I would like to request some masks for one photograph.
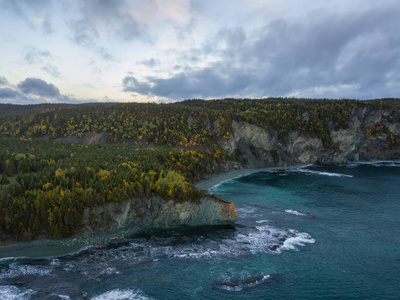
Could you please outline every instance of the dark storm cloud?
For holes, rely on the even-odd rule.
[[[150,94],[151,92],[150,93],[151,88],[149,84],[139,82],[135,77],[131,76],[126,76],[123,80],[124,91],[129,92],[134,92],[142,94]]]
[[[12,99],[18,97],[20,94],[16,91],[10,88],[0,88],[0,99]]]
[[[45,59],[51,58],[51,54],[50,52],[45,50],[41,50],[36,47],[30,46],[28,46],[24,48],[24,60],[28,63],[30,64],[43,63]]]
[[[141,83],[133,76],[128,76],[123,79],[123,91],[179,99],[196,97],[261,96],[276,96],[297,95],[303,97],[329,97],[333,98],[348,97],[369,98],[398,96],[400,83],[400,78],[397,74],[400,67],[400,36],[397,31],[400,26],[400,3],[389,5],[381,5],[368,9],[353,8],[345,13],[326,13],[319,11],[311,12],[301,20],[280,19],[272,21],[253,31],[246,31],[240,27],[220,30],[216,35],[201,47],[181,55],[181,59],[189,64],[181,72],[169,78],[148,77]],[[217,58],[216,62],[203,69],[194,68],[189,65],[196,61],[203,61],[209,57]]]
[[[52,84],[47,83],[43,80],[36,78],[27,78],[16,86],[20,90],[16,90],[13,88],[0,88],[0,103],[4,103],[27,104],[50,103],[82,103],[84,100],[78,100],[72,95],[64,95],[60,93],[59,89]],[[97,102],[97,100],[93,99],[86,99],[85,102]]]
[[[19,90],[25,94],[33,94],[38,96],[47,97],[56,97],[60,96],[60,92],[58,88],[52,84],[50,84],[43,80],[36,78],[26,78],[26,79],[18,84],[18,86]]]

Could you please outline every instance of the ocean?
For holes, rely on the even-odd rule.
[[[239,217],[235,228],[202,228],[164,232],[152,232],[146,235],[127,237],[86,246],[73,252],[40,257],[32,244],[23,244],[15,248],[0,247],[0,299],[400,299],[400,162],[349,163],[345,165],[327,166],[309,165],[291,168],[266,170],[225,180],[210,187],[210,191],[234,202]]]

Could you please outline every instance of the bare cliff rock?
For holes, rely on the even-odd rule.
[[[277,132],[271,127],[267,129],[250,123],[232,121],[232,132],[228,139],[221,140],[219,144],[229,155],[238,153],[247,160],[247,167],[255,168],[273,166],[284,166],[302,163],[344,163],[348,161],[371,160],[400,159],[400,145],[399,141],[400,131],[400,124],[397,113],[389,109],[376,109],[361,105],[354,108],[348,120],[348,129],[337,129],[337,124],[332,120],[326,120],[333,147],[326,148],[320,138],[300,134],[296,131],[290,132],[286,138],[278,138]]]
[[[159,197],[130,199],[118,204],[112,204],[90,210],[86,208],[84,217],[85,229],[94,230],[103,228],[111,230],[117,230],[129,226],[134,226],[137,232],[144,231],[151,229],[167,229],[178,228],[184,226],[188,226],[192,227],[199,226],[233,225],[237,219],[237,215],[233,203],[220,200],[208,195],[197,202],[188,201],[182,202],[172,201],[174,200],[166,201]]]

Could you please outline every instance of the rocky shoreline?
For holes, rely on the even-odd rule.
[[[86,209],[84,216],[84,227],[82,232],[90,232],[104,229],[114,231],[129,226],[135,226],[138,232],[147,231],[153,229],[170,229],[179,228],[185,226],[193,227],[208,226],[233,226],[237,218],[237,214],[233,203],[221,200],[211,195],[207,195],[198,201],[186,201],[182,202],[170,200],[166,201],[159,197],[129,199],[119,204],[110,204],[105,206],[92,209]]]

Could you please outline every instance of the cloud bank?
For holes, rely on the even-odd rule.
[[[28,104],[49,103],[79,103],[80,101],[71,96],[61,94],[59,90],[56,86],[41,79],[37,78],[27,78],[19,83],[15,86],[10,85],[5,77],[0,76],[0,82],[5,82],[5,87],[0,88],[0,103]]]
[[[2,47],[0,58],[0,75],[5,75],[11,83],[1,76],[2,99],[16,102],[43,97],[48,101],[60,101],[64,95],[74,95],[80,99],[113,99],[123,101],[170,101],[191,98],[252,97],[282,96],[286,97],[349,98],[364,99],[390,97],[398,97],[400,93],[400,36],[397,31],[400,26],[400,2],[396,0],[339,0],[331,1],[309,0],[201,0],[114,0],[37,0],[0,1],[0,40]]]
[[[227,28],[222,29],[198,48],[192,48],[189,52],[181,53],[181,60],[188,64],[184,70],[167,77],[147,76],[141,80],[129,74],[122,80],[123,90],[127,92],[179,99],[198,97],[252,97],[275,96],[322,97],[338,98],[351,97],[360,98],[391,97],[399,95],[400,79],[397,74],[400,66],[400,36],[396,33],[400,25],[400,3],[391,5],[362,10],[354,10],[340,14],[317,11],[309,13],[305,19],[277,19],[253,30],[247,30],[243,27]],[[213,61],[202,68],[190,66],[193,58],[204,62],[212,56]]]

